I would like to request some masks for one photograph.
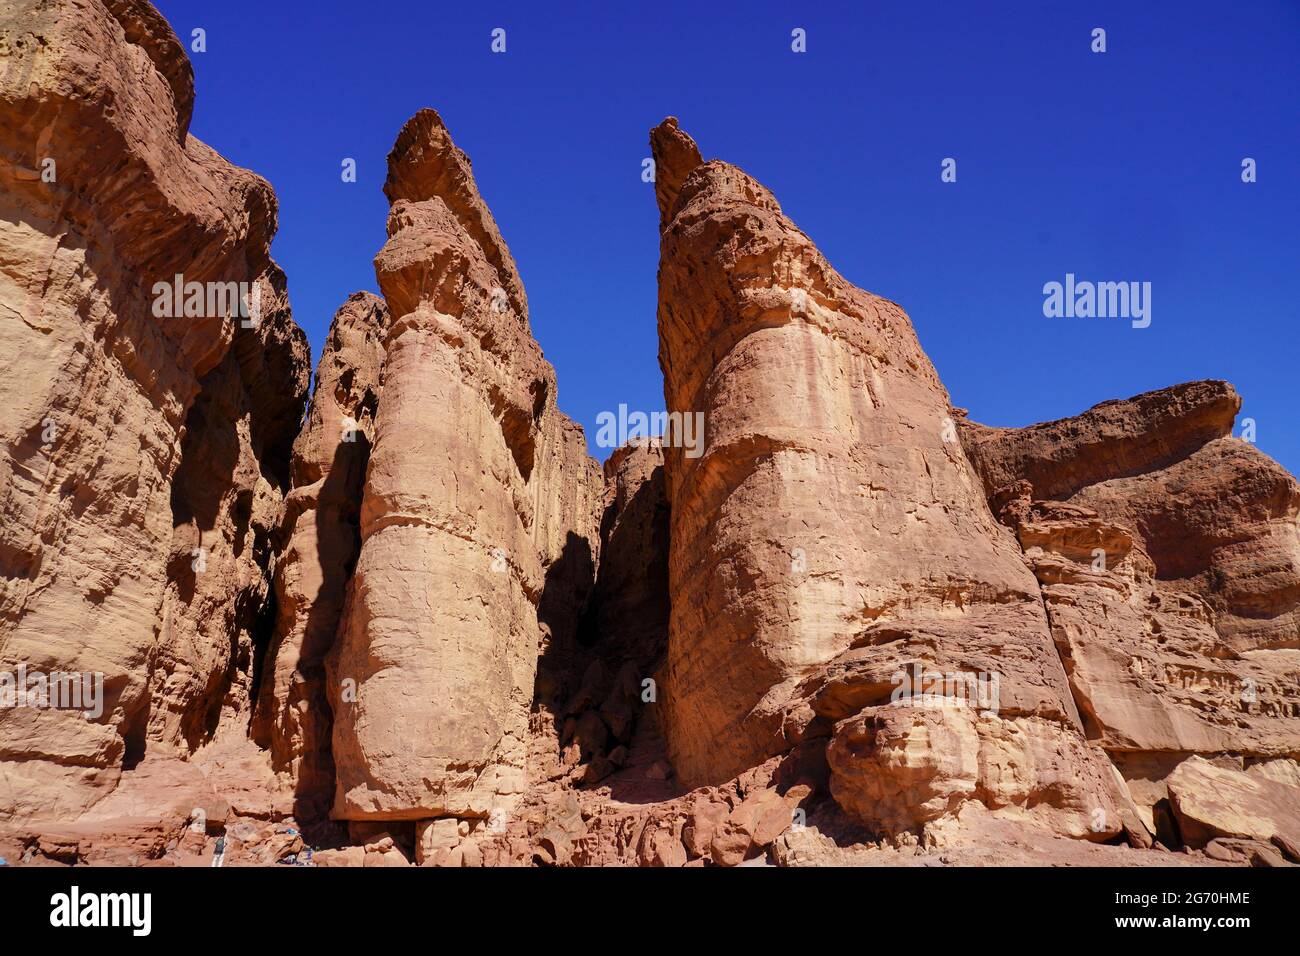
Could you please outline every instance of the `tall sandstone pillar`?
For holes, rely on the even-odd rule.
[[[914,828],[975,800],[991,807],[1043,805],[1060,831],[1099,838],[1119,832],[1119,814],[1111,770],[1086,746],[1061,662],[1050,638],[1037,583],[1009,534],[995,522],[957,435],[948,396],[901,307],[848,284],[784,214],[770,192],[742,171],[721,161],[702,162],[694,142],[669,118],[651,133],[662,232],[658,311],[660,351],[668,412],[705,415],[702,455],[675,446],[665,449],[671,514],[670,563],[671,616],[664,701],[670,753],[679,776],[690,785],[717,783],[805,740],[830,739],[831,791],[847,811],[880,830]],[[996,678],[997,699],[974,706],[911,707],[891,701],[896,675],[915,663],[930,671]]]
[[[555,374],[529,331],[526,297],[516,267],[476,186],[467,157],[454,145],[437,113],[423,109],[404,126],[388,159],[389,239],[375,260],[378,280],[392,315],[386,343],[385,380],[361,511],[362,548],[331,667],[337,783],[333,815],[345,820],[481,817],[512,802],[524,789],[528,722],[539,642],[538,610],[550,570],[573,538],[594,543],[599,478],[578,429],[555,408]]]
[[[382,381],[385,335],[389,317],[384,301],[368,291],[353,293],[335,314],[317,368],[311,406],[294,445],[291,470],[293,488],[286,497],[279,555],[274,578],[277,616],[263,671],[253,735],[270,748],[274,766],[293,776],[298,816],[321,817],[333,800],[333,765],[331,757],[331,716],[325,678],[325,660],[335,641],[350,578],[360,551],[360,507]]]

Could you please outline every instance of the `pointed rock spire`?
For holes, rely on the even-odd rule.
[[[655,166],[656,199],[660,215],[660,231],[667,226],[675,203],[685,179],[702,161],[701,154],[694,140],[678,126],[678,118],[669,116],[650,132],[650,143]]]
[[[479,192],[468,156],[454,144],[440,115],[433,109],[423,108],[403,126],[388,157],[388,174],[383,191],[392,205],[399,201],[422,202],[435,198],[441,199],[467,233],[481,249],[484,257],[497,273],[502,287],[518,315],[527,320],[527,300],[518,270],[489,209]]]
[[[553,567],[566,547],[598,549],[599,472],[587,456],[581,431],[555,408],[555,373],[527,329],[525,295],[512,259],[471,176],[469,160],[453,143],[436,112],[422,109],[404,126],[390,155],[388,241],[375,259],[378,282],[393,316],[386,343],[382,403],[366,475],[361,515],[361,548],[338,638],[329,661],[336,788],[333,816],[346,820],[480,818],[507,807],[525,789],[529,720],[540,636],[539,607],[581,606],[585,593],[567,594],[557,603]]]

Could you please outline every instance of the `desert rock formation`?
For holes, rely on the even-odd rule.
[[[717,783],[809,739],[830,737],[831,790],[843,808],[869,826],[887,832],[916,828],[975,799],[991,809],[1048,817],[1056,831],[1100,840],[1118,833],[1125,812],[1103,757],[1089,746],[1048,628],[1037,583],[1011,538],[994,520],[953,427],[948,396],[900,307],[848,284],[784,215],[770,192],[734,166],[712,160],[682,174],[694,147],[671,119],[652,134],[659,169],[671,169],[674,179],[657,183],[665,216],[659,278],[660,357],[669,412],[705,416],[705,449],[697,458],[676,447],[665,449],[671,520],[667,727],[673,764],[686,783]],[[895,674],[911,665],[939,674],[986,675],[991,695],[978,701],[946,693],[891,702]]]
[[[332,722],[325,677],[325,660],[334,644],[351,575],[360,552],[360,504],[381,388],[385,334],[390,320],[383,300],[369,292],[354,293],[335,314],[317,369],[311,405],[294,447],[291,465],[292,489],[286,497],[275,578],[277,616],[274,636],[267,652],[259,694],[256,734],[269,746],[276,768],[291,773],[300,802],[299,815],[325,816],[333,797]]]
[[[467,157],[455,147],[436,112],[424,109],[405,124],[388,159],[389,239],[376,258],[376,273],[392,316],[385,345],[384,385],[361,509],[361,551],[330,669],[337,785],[334,816],[349,820],[413,820],[444,817],[482,818],[509,807],[524,792],[528,729],[540,635],[538,616],[552,570],[567,550],[584,547],[590,557],[596,537],[595,463],[588,460],[580,432],[556,410],[554,373],[529,332],[526,298],[511,256],[477,190]]]
[[[1187,841],[1188,833],[1175,831],[1178,802],[1171,802],[1170,780],[1193,760],[1213,759],[1228,772],[1270,767],[1293,787],[1299,783],[1300,653],[1296,620],[1300,601],[1300,485],[1273,461],[1230,433],[1241,400],[1226,382],[1193,382],[1097,406],[1074,418],[1018,429],[993,429],[961,419],[961,438],[1004,522],[1014,530],[1041,585],[1049,619],[1090,738],[1102,744],[1126,779],[1149,829],[1170,843]]]
[[[0,108],[4,116],[0,170],[0,346],[12,367],[0,387],[3,489],[0,499],[0,669],[103,674],[103,714],[92,719],[78,710],[31,707],[0,710],[0,821],[45,815],[71,819],[111,791],[122,772],[152,753],[188,753],[247,710],[255,653],[267,606],[274,531],[307,385],[309,359],[306,338],[289,317],[284,277],[267,254],[276,226],[276,201],[266,181],[228,163],[187,132],[194,96],[190,63],[164,19],[145,2],[18,2],[6,3],[0,29]],[[179,275],[185,283],[247,284],[222,307],[160,308],[155,282],[170,286]],[[241,320],[234,298],[249,302],[255,290],[262,303],[260,322]]]
[[[583,430],[558,409],[556,375],[533,336],[523,281],[464,155],[432,109],[405,123],[389,155],[387,240],[373,261],[381,294],[353,293],[335,313],[307,403],[309,347],[289,313],[288,280],[269,256],[277,209],[270,186],[189,136],[194,74],[181,42],[145,0],[18,0],[0,6],[0,345],[9,371],[0,381],[0,854],[12,863],[208,865],[222,836],[227,865],[301,864],[360,867],[1116,864],[1273,865],[1300,863],[1300,484],[1232,430],[1241,399],[1222,381],[1181,384],[1024,429],[976,425],[952,403],[902,307],[846,282],[753,177],[702,153],[671,117],[650,132],[660,242],[658,329],[670,431],[592,460]],[[17,670],[103,675],[103,713],[5,703],[4,679]]]

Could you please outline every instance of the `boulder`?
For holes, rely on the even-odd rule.
[[[1182,762],[1168,779],[1170,802],[1184,843],[1194,848],[1204,847],[1217,838],[1234,838],[1269,843],[1278,838],[1281,846],[1296,846],[1300,838],[1300,789],[1277,782],[1262,775],[1215,765],[1201,757],[1193,756]]]

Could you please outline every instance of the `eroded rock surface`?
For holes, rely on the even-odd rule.
[[[1060,831],[1097,840],[1119,833],[1122,801],[1100,752],[1088,746],[1044,613],[1038,586],[1009,534],[994,521],[949,417],[949,399],[902,308],[848,284],[786,217],[770,192],[736,167],[715,160],[683,170],[693,151],[674,122],[668,121],[651,135],[659,169],[672,171],[656,183],[664,218],[659,279],[660,358],[669,413],[704,414],[705,440],[702,456],[669,446],[665,461],[671,515],[670,588],[672,599],[665,706],[669,747],[677,773],[689,784],[717,783],[806,739],[830,737],[831,788],[841,805],[878,830],[916,827],[970,799],[1018,810],[1033,806]],[[997,676],[998,695],[978,708],[950,693],[933,713],[891,699],[896,674],[911,663],[941,673]]]
[[[639,731],[658,742],[657,686],[666,646],[669,603],[667,576],[668,511],[664,493],[662,448],[658,441],[643,441],[618,448],[605,463],[598,564],[594,587],[589,587],[577,627],[547,635],[539,656],[534,707],[530,778],[535,782],[566,779],[573,785],[596,784],[631,762]],[[647,762],[660,761],[661,780],[672,772],[660,753]]]
[[[103,714],[88,720],[80,711],[33,707],[0,710],[0,818],[17,821],[45,816],[68,821],[103,797],[148,752],[185,756],[242,713],[245,718],[273,558],[269,535],[278,522],[289,454],[305,400],[309,355],[305,338],[290,319],[284,278],[267,253],[276,227],[276,201],[266,181],[227,162],[187,132],[193,104],[192,71],[181,45],[159,13],[144,2],[17,2],[5,3],[0,28],[0,348],[10,366],[0,389],[0,669],[103,675]],[[193,306],[162,307],[156,283],[172,284],[176,278],[233,292],[218,309],[207,295]],[[248,302],[260,296],[261,321],[242,322],[236,301]]]
[[[1039,580],[1050,621],[1090,738],[1104,746],[1124,776],[1149,829],[1173,846],[1188,840],[1171,817],[1171,778],[1192,755],[1287,768],[1291,787],[1300,779],[1300,625],[1296,619],[1300,592],[1300,486],[1284,469],[1230,432],[1241,400],[1226,382],[1193,382],[1098,406],[1070,419],[1017,429],[997,429],[962,421],[962,439],[1003,521],[1014,530]],[[1294,826],[1294,798],[1277,802],[1277,827]]]
[[[213,865],[220,837],[225,864],[405,867],[1116,864],[1286,865],[1300,861],[1300,485],[1231,430],[1240,401],[1226,382],[1190,382],[1020,430],[978,426],[953,407],[901,307],[848,284],[752,177],[701,152],[671,118],[651,132],[661,244],[659,330],[667,409],[692,426],[619,449],[599,468],[579,427],[557,410],[555,374],[531,333],[524,284],[463,155],[431,109],[404,125],[388,161],[388,240],[374,262],[383,297],[357,292],[335,314],[305,420],[308,345],[290,316],[286,279],[267,254],[277,219],[271,187],[189,136],[194,76],[180,40],[143,0],[20,0],[0,6],[0,341],[8,368],[0,383],[0,670],[103,674],[103,714],[35,707],[0,707],[0,855],[15,865]],[[161,308],[158,288],[176,280],[238,289],[235,299]],[[259,302],[253,322],[238,314],[245,292]]]
[[[351,575],[360,552],[360,507],[382,382],[384,342],[390,316],[382,299],[369,292],[354,293],[336,313],[317,367],[312,403],[294,446],[291,470],[293,488],[286,497],[275,580],[277,618],[261,681],[255,734],[269,746],[275,766],[293,776],[299,799],[299,815],[324,815],[333,799],[332,722],[325,677],[325,659],[334,644]]]
[[[1242,770],[1217,765],[1194,755],[1180,764],[1168,779],[1172,809],[1183,841],[1190,846],[1200,848],[1220,838],[1250,839],[1277,846],[1283,855],[1300,862],[1296,852],[1300,845],[1300,792],[1290,768],[1287,772],[1291,779],[1282,779],[1265,764]]]
[[[555,409],[555,375],[529,332],[526,299],[512,259],[475,185],[467,157],[455,147],[436,112],[423,109],[404,126],[388,159],[389,239],[376,258],[377,277],[392,316],[386,342],[384,385],[361,511],[361,551],[330,669],[337,785],[334,815],[350,820],[484,817],[519,798],[524,789],[529,717],[540,637],[538,616],[553,568],[573,548],[594,556],[597,487],[580,432]]]

